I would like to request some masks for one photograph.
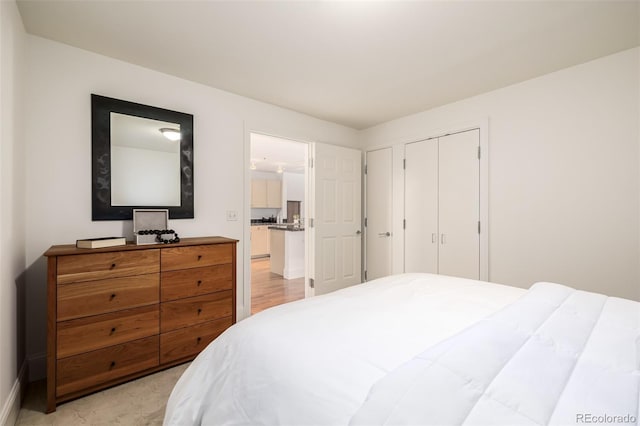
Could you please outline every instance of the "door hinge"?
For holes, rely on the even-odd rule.
[[[309,168],[313,168],[314,165],[314,161],[312,156],[310,159],[309,157]]]
[[[478,159],[482,158],[481,157],[481,147],[479,146],[478,145],[477,154]]]
[[[481,223],[482,222],[478,221],[478,234],[482,233],[481,232]]]
[[[364,221],[364,225],[366,228],[368,224],[368,220],[365,216]]]
[[[312,228],[314,227],[314,220],[313,218],[309,218],[309,227]]]
[[[403,159],[403,169],[406,170],[406,159]]]
[[[368,167],[365,163],[364,170],[364,174],[367,175],[368,171]]]
[[[310,288],[315,288],[315,283],[313,278],[309,278],[309,284]]]
[[[364,279],[366,282],[367,278],[367,272],[365,269],[364,274]]]
[[[403,219],[403,229],[406,229],[406,219]]]

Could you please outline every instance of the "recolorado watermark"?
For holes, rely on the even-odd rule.
[[[635,424],[637,420],[636,416],[630,414],[622,415],[597,414],[587,413],[577,413],[576,416],[576,423],[581,424],[624,424],[628,423],[631,424]]]

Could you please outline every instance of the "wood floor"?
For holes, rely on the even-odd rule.
[[[253,259],[251,263],[251,313],[254,314],[270,307],[304,298],[304,278],[288,280],[284,279],[281,275],[271,273],[270,268],[270,260],[267,256],[266,258]]]

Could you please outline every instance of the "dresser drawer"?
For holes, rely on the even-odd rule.
[[[225,317],[231,317],[233,312],[232,299],[232,291],[228,290],[201,296],[193,297],[165,303],[161,303],[161,332],[166,332],[204,322]]]
[[[186,269],[174,271],[162,272],[161,277],[161,300],[166,301],[205,294],[223,290],[230,290],[233,286],[233,264],[225,264],[207,267]]]
[[[137,275],[159,272],[160,249],[151,249],[150,250],[128,251],[83,254],[64,256],[59,256],[57,262],[57,283],[60,284]]]
[[[93,315],[106,313],[158,303],[159,297],[160,275],[156,273],[130,277],[125,277],[68,284],[58,286],[57,299],[57,321],[63,321]]]
[[[194,356],[200,352],[212,341],[229,327],[233,324],[231,317],[224,318],[185,328],[165,333],[160,335],[160,363],[166,363]]]
[[[120,311],[112,313],[77,319],[58,323],[57,336],[57,358],[62,358],[106,347],[149,336],[159,333],[159,319],[158,304],[144,307]]]
[[[200,267],[232,263],[233,259],[233,250],[236,245],[230,244],[217,244],[213,245],[201,245],[184,247],[166,248],[162,249],[161,268],[162,271],[166,271]]]
[[[146,369],[155,367],[159,365],[159,336],[153,336],[100,350],[63,359],[57,361],[56,394],[62,395],[97,385]]]

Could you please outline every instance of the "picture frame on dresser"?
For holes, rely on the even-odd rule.
[[[133,209],[133,230],[135,238],[135,243],[139,245],[148,244],[157,244],[158,242],[155,234],[141,234],[140,231],[161,230],[168,230],[168,209]]]
[[[52,246],[45,254],[48,263],[47,292],[47,413],[55,411],[58,404],[191,360],[215,338],[236,322],[236,256],[237,240],[221,237],[184,238],[179,243],[168,245],[128,245],[94,249],[88,252],[71,245]]]

